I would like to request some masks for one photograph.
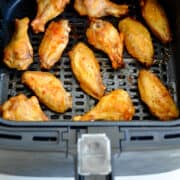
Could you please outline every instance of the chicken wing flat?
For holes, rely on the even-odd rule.
[[[152,114],[156,116],[161,120],[169,120],[175,118],[177,118],[179,115],[179,111],[173,99],[170,94],[166,88],[159,79],[156,75],[149,71],[145,70],[141,70],[139,73],[138,80],[138,86],[140,94],[142,100],[149,108]]]
[[[128,6],[126,5],[119,5],[112,2],[108,0],[75,0],[74,7],[79,14],[83,16],[86,15],[90,17],[98,18],[101,17],[110,15],[112,16],[119,17],[128,13]]]
[[[39,55],[41,66],[41,68],[48,69],[50,69],[60,58],[62,54],[68,43],[69,39],[69,33],[71,29],[70,29],[69,25],[68,20],[61,20],[58,22],[51,22],[46,31],[42,41],[39,48]]]
[[[96,48],[105,52],[109,57],[112,63],[112,67],[115,69],[122,67],[124,65],[123,60],[123,38],[124,40],[123,34],[118,32],[116,28],[110,23],[106,21],[98,19],[95,19],[91,21],[90,26],[87,30],[86,33],[87,38],[89,43],[95,47]]]
[[[33,61],[33,49],[29,39],[28,32],[27,33],[28,29],[29,19],[26,17],[22,19],[16,19],[15,22],[15,31],[11,40],[4,50],[4,58],[3,60],[6,65],[10,68],[13,68],[19,70],[26,70]]]
[[[162,41],[160,42],[166,43],[170,42],[172,39],[169,23],[165,12],[163,8],[158,2],[157,0],[140,0],[141,9],[142,11],[142,15],[144,18],[149,27],[156,37],[160,39]]]
[[[38,97],[40,101],[50,109],[56,112],[62,113],[63,112],[72,107],[72,99],[69,93],[66,92],[60,80],[55,77],[55,76],[48,72],[32,71],[26,71],[22,76],[22,82],[28,86]]]
[[[45,28],[45,24],[50,20],[61,14],[64,10],[66,6],[70,1],[71,0],[37,0],[38,10],[37,9],[37,14],[35,18],[32,22],[31,25],[35,33],[44,32]]]
[[[139,22],[129,17],[127,17],[119,22],[119,29],[124,35],[124,37],[125,45],[129,53],[130,54],[139,61],[147,66],[151,66],[153,62],[153,60],[154,50],[152,40],[149,31]]]
[[[2,105],[2,117],[7,120],[22,121],[47,121],[48,119],[48,118],[41,109],[38,100],[35,96],[30,97],[32,98],[28,98],[23,94],[22,94],[12,97],[6,102]]]
[[[69,54],[71,61],[71,65],[73,72],[75,75],[80,84],[81,88],[88,94],[97,99],[99,99],[103,96],[105,89],[105,85],[104,87],[102,79],[101,77],[100,68],[97,60],[92,50],[87,47],[84,43],[80,42],[69,52]]]
[[[135,112],[135,109],[132,103],[131,99],[126,91],[125,91],[121,89],[117,89],[119,90],[115,90],[106,95],[101,98],[97,105],[88,112],[85,114],[81,116],[76,116],[73,118],[75,122],[76,121],[81,121],[100,120],[111,120],[115,121],[126,120],[130,120],[132,119]]]

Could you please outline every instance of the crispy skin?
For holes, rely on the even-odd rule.
[[[28,34],[28,30],[29,18],[26,17],[22,19],[16,19],[15,22],[15,31],[11,40],[4,50],[4,58],[3,60],[6,65],[10,68],[13,68],[19,70],[26,70],[33,61],[33,51],[32,46],[29,39]]]
[[[128,12],[128,6],[126,5],[119,5],[112,2],[108,0],[75,0],[74,7],[79,14],[83,16],[86,15],[88,15],[90,17],[97,18],[110,15],[112,16],[119,17],[127,14]]]
[[[88,94],[97,99],[99,99],[103,96],[105,89],[105,85],[104,87],[102,79],[101,77],[100,68],[97,60],[92,50],[87,47],[84,43],[80,42],[78,44],[74,46],[74,47],[69,53],[69,54],[71,61],[71,65],[73,72],[75,75],[80,84],[81,88]]]
[[[123,67],[124,63],[123,62],[123,38],[124,40],[123,34],[118,32],[116,28],[110,23],[106,21],[98,19],[93,19],[91,22],[90,26],[87,30],[86,33],[87,39],[88,37],[88,42],[96,48],[105,52],[109,57],[112,63],[112,67],[115,69]]]
[[[71,0],[37,0],[38,10],[37,9],[37,14],[35,18],[32,22],[31,25],[35,33],[44,32],[45,28],[45,24],[50,20],[61,14],[64,10],[66,6],[70,1]]]
[[[69,33],[71,29],[70,29],[69,25],[68,20],[61,20],[58,22],[51,22],[46,31],[42,41],[39,48],[39,54],[41,66],[41,68],[48,69],[52,68],[52,67],[60,58],[62,54],[68,43],[69,39]]]
[[[119,29],[124,35],[124,37],[125,45],[129,53],[139,61],[147,66],[151,66],[153,62],[153,60],[154,50],[153,45],[149,31],[139,22],[129,17],[126,18],[119,22]]]
[[[50,109],[56,112],[62,113],[66,111],[68,109],[72,107],[72,99],[69,93],[66,92],[60,80],[58,79],[50,73],[49,72],[31,71],[26,71],[22,76],[22,82],[28,86],[38,97],[40,101],[44,104]]]
[[[87,12],[86,8],[84,4],[84,0],[75,0],[74,5],[74,9],[82,16],[88,15],[87,14]]]
[[[2,117],[7,120],[22,121],[47,121],[48,119],[48,118],[41,109],[41,108],[39,104],[38,99],[34,96],[28,99],[24,94],[22,94],[12,97],[2,105]]]
[[[138,86],[140,94],[142,100],[149,108],[152,114],[156,116],[161,120],[168,120],[176,118],[179,116],[179,111],[174,102],[173,99],[170,94],[166,88],[158,78],[151,72],[146,70],[142,70],[139,72],[138,81]]]
[[[160,39],[162,41],[160,42],[166,43],[170,42],[172,39],[169,23],[165,12],[163,8],[158,2],[157,0],[140,0],[141,9],[142,13],[142,15],[144,18],[149,27],[156,37]]]
[[[114,121],[127,120],[127,121],[132,119],[135,112],[135,109],[129,96],[127,92],[121,89],[119,89],[113,91],[101,98],[97,105],[88,112],[85,114],[81,116],[76,116],[73,118],[75,122],[76,121],[81,121],[100,120],[112,120]]]

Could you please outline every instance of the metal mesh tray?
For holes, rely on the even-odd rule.
[[[52,121],[44,123],[44,125],[85,125],[106,125],[118,125],[145,125],[144,122],[148,125],[153,125],[153,123],[161,125],[166,125],[171,123],[160,122],[153,116],[149,112],[147,108],[140,99],[137,87],[137,78],[139,70],[144,67],[140,64],[125,51],[124,52],[124,56],[125,68],[117,70],[113,70],[110,62],[108,58],[105,54],[89,45],[93,50],[100,64],[104,84],[107,88],[106,91],[108,92],[118,88],[121,88],[127,91],[130,95],[135,106],[136,112],[132,122],[103,122],[75,123],[71,120],[74,115],[79,115],[84,113],[91,109],[91,108],[98,102],[86,94],[82,91],[72,72],[69,61],[68,52],[78,41],[82,41],[88,44],[86,39],[85,32],[89,23],[88,18],[79,16],[73,9],[73,0],[70,5],[66,8],[64,13],[56,18],[55,20],[62,19],[69,19],[72,29],[68,46],[62,56],[61,60],[49,71],[61,80],[66,90],[72,94],[73,100],[73,108],[62,114],[56,113],[49,110],[49,109],[42,105],[42,108],[51,120]],[[155,52],[154,58],[155,63],[150,70],[154,72],[164,83],[168,87],[176,102],[178,101],[177,93],[175,68],[173,52],[173,43],[166,46],[163,45],[152,35]],[[14,0],[5,6],[3,2],[4,7],[1,12],[2,20],[0,30],[1,41],[3,45],[1,48],[1,57],[3,48],[8,42],[12,35],[14,27],[14,18],[21,18],[28,15],[32,20],[36,13],[36,1],[27,1],[23,0],[19,1]],[[9,69],[2,64],[0,71],[0,103],[2,103],[12,96],[23,93],[29,96],[34,95],[31,91],[21,83],[21,78],[22,72]],[[39,70],[38,48],[44,33],[34,34],[29,27],[29,33],[34,51],[34,63],[30,66],[29,70]],[[130,15],[136,18],[145,24],[141,17],[138,1],[129,0],[125,2],[130,5]],[[19,123],[2,120],[3,123],[17,125],[23,124],[24,125],[42,125],[42,123]],[[105,19],[113,23],[117,27],[119,20],[118,18],[108,17]]]

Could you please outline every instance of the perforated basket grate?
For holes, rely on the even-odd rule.
[[[85,32],[88,25],[88,19],[85,17],[80,17],[73,9],[71,4],[62,15],[56,18],[56,20],[63,18],[70,20],[72,30],[70,36],[70,40],[68,46],[63,54],[60,61],[54,66],[50,72],[60,79],[64,85],[65,89],[72,94],[73,100],[73,108],[69,110],[63,114],[59,114],[51,111],[42,105],[42,107],[45,112],[51,120],[63,120],[70,121],[73,116],[85,113],[93,107],[97,103],[98,102],[86,94],[82,91],[72,72],[70,65],[70,61],[67,52],[79,41],[83,41],[88,44],[85,36]],[[141,101],[139,97],[137,86],[137,78],[139,69],[143,67],[125,51],[124,56],[125,68],[117,70],[116,71],[112,69],[111,64],[109,60],[105,54],[95,49],[89,45],[93,50],[100,64],[103,81],[106,87],[107,87],[106,91],[109,92],[115,89],[120,88],[128,91],[130,95],[135,106],[136,112],[133,120],[155,120],[156,118],[151,115],[148,110],[145,106]],[[163,46],[159,41],[152,36],[155,50],[155,64],[151,67],[151,71],[153,71],[165,84],[169,89],[175,100],[177,99],[176,94],[176,85],[174,81],[174,76],[171,75],[171,71],[169,69],[173,69],[173,61],[172,48],[170,45],[167,47]],[[29,96],[34,94],[30,90],[21,83],[21,78],[22,72],[7,69],[7,77],[6,79],[8,84],[7,89],[2,96],[3,100],[16,95],[20,93],[23,93]],[[28,70],[40,70],[39,66],[38,55],[38,48],[42,38],[43,34],[41,33],[37,35],[30,30],[29,34],[30,34],[31,41],[34,49],[34,62]],[[30,7],[25,6],[25,2],[19,5],[11,16],[11,18],[15,18],[17,13],[19,18],[28,15],[31,17],[33,16],[28,8]],[[132,11],[132,15],[141,20],[139,13],[139,9],[135,6],[131,6]],[[111,22],[117,27],[119,19],[110,17],[111,18],[104,18]]]

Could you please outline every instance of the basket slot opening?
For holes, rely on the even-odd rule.
[[[175,139],[180,138],[180,133],[176,133],[178,134],[168,134],[164,136],[164,139]]]
[[[57,137],[41,136],[34,136],[33,139],[33,141],[44,141],[42,142],[49,141],[53,141],[53,142],[57,141]]]
[[[152,136],[131,136],[130,140],[133,141],[138,141],[141,140],[139,141],[143,140],[141,141],[146,140],[153,140],[155,138]]]
[[[6,139],[17,140],[21,140],[22,138],[23,137],[19,135],[5,134],[0,134],[0,139]]]

